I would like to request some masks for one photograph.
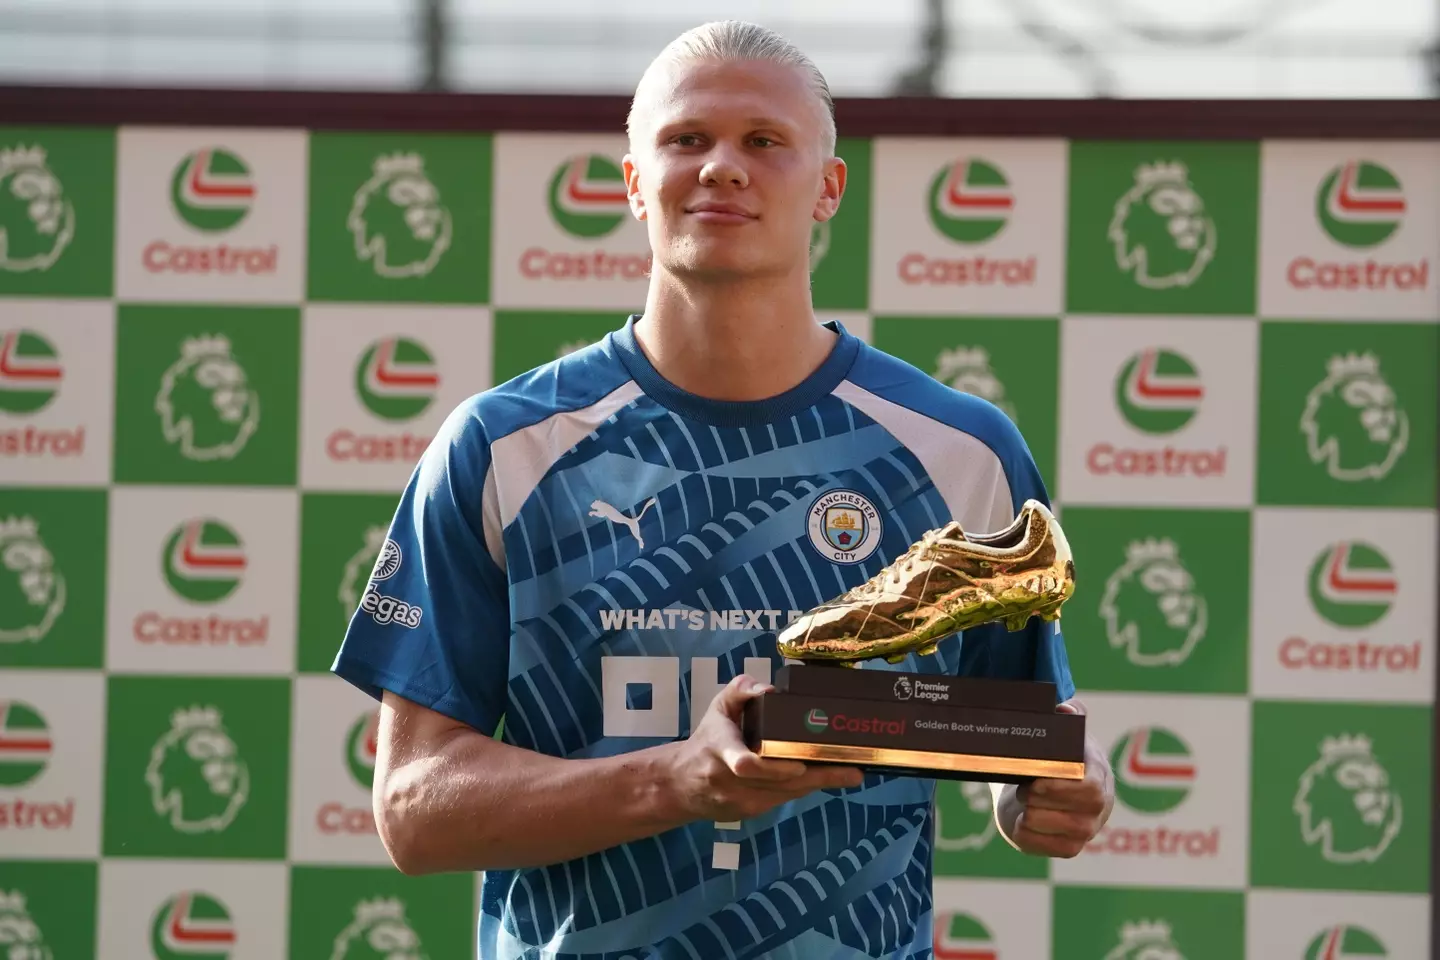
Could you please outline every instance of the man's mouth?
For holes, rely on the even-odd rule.
[[[738,204],[719,202],[703,202],[687,208],[687,213],[703,222],[719,224],[739,224],[757,219],[759,217]]]

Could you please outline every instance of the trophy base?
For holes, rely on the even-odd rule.
[[[741,726],[746,745],[759,756],[856,766],[869,772],[940,779],[1024,783],[1037,778],[1084,779],[1085,716],[1055,712],[1055,687],[1051,683],[957,678],[874,670],[852,670],[810,665],[786,665],[776,672],[774,692],[746,703]]]

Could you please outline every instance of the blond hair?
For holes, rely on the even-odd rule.
[[[750,60],[774,63],[798,68],[805,72],[813,91],[823,106],[823,133],[826,156],[834,155],[836,139],[833,99],[826,79],[814,62],[800,49],[775,32],[757,24],[735,20],[708,22],[689,30],[674,38],[656,57],[639,80],[626,123],[627,132],[633,139],[641,112],[641,90],[658,70],[670,64],[696,60],[716,60],[727,62]]]

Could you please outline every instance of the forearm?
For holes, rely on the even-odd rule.
[[[570,760],[552,757],[502,743],[469,731],[457,731],[425,755],[395,766],[376,795],[375,812],[385,846],[401,871],[410,874],[530,867],[562,862],[671,829],[687,819],[666,793],[664,773],[666,746],[603,758]]]

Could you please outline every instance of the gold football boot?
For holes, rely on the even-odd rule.
[[[1000,532],[967,535],[957,521],[925,533],[906,553],[866,582],[810,610],[788,625],[778,636],[779,653],[788,659],[850,666],[879,656],[895,664],[911,653],[933,654],[939,641],[954,632],[1001,620],[1011,632],[1021,629],[1032,614],[1050,621],[1059,619],[1061,606],[1074,592],[1074,564],[1068,541],[1051,511],[1037,500],[1027,500],[1014,521]]]

